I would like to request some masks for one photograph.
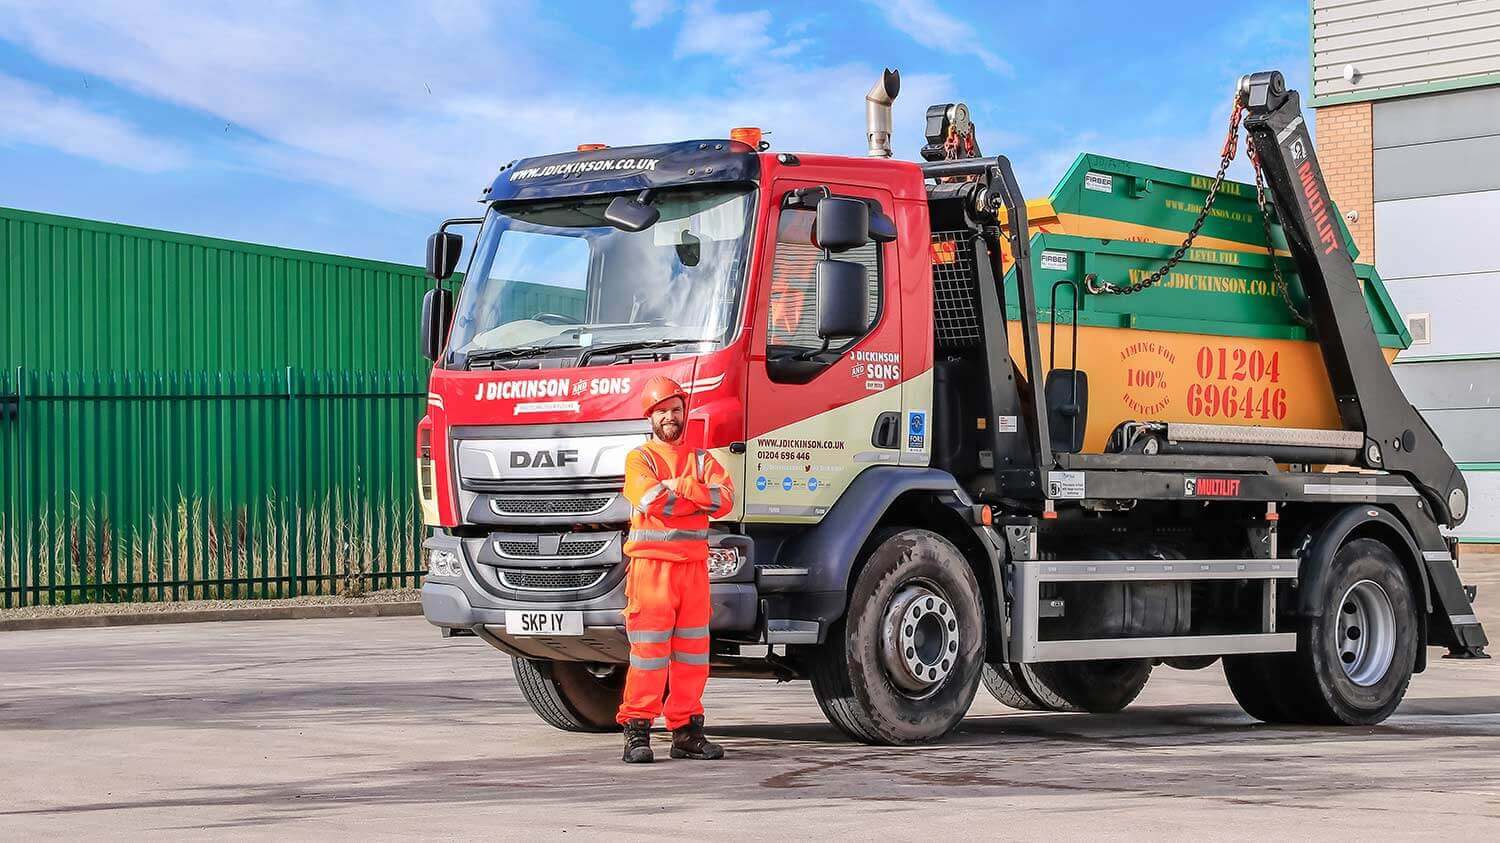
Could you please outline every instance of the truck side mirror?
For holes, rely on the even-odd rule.
[[[446,280],[454,274],[463,248],[463,239],[461,235],[444,231],[440,231],[429,236],[427,243],[426,270],[429,277],[439,281]]]
[[[816,262],[816,308],[818,337],[826,341],[858,337],[865,333],[868,325],[866,271],[862,264],[840,260],[824,259]]]
[[[812,236],[816,245],[831,252],[841,252],[860,247],[870,242],[870,222],[871,208],[864,202],[859,200],[826,196],[817,203],[815,229]]]
[[[450,290],[440,288],[427,290],[423,303],[421,317],[421,352],[429,360],[436,361],[441,355],[446,344],[453,314],[453,296]]]

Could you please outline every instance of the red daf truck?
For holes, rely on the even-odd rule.
[[[1038,323],[1058,339],[1057,285],[1049,308],[1038,303],[1025,202],[1005,157],[980,157],[962,105],[930,108],[924,163],[892,159],[890,109],[900,78],[889,70],[867,95],[869,157],[769,152],[756,133],[618,149],[595,145],[509,164],[484,192],[482,218],[450,220],[428,241],[432,289],[422,309],[424,350],[435,362],[416,445],[429,570],[421,595],[425,616],[447,634],[476,635],[512,657],[519,686],[542,719],[565,730],[613,730],[628,654],[623,622],[624,457],[649,434],[634,394],[650,376],[672,376],[691,394],[686,436],[731,470],[740,494],[711,537],[713,675],[808,680],[830,721],[861,741],[902,744],[939,738],[960,722],[980,684],[1018,708],[1116,711],[1136,697],[1156,664],[1201,669],[1220,659],[1231,690],[1249,714],[1268,721],[1370,724],[1389,716],[1434,645],[1456,658],[1482,658],[1485,641],[1441,526],[1459,523],[1468,505],[1462,475],[1391,378],[1337,226],[1297,98],[1276,72],[1245,77],[1235,98],[1290,254],[1272,255],[1298,277],[1337,412],[1335,429],[1275,427],[1265,423],[1190,424],[1146,416],[1110,426],[1108,446],[1085,452],[1091,372],[1043,352]],[[1113,288],[1090,279],[1063,289],[1082,313],[1091,295],[1152,294],[1150,282]],[[464,243],[453,227],[479,226],[458,300],[448,288]],[[1222,168],[1192,233],[1209,218]]]

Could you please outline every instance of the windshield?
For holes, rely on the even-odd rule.
[[[661,213],[657,224],[635,233],[620,230],[602,221],[611,195],[515,206],[489,212],[460,295],[450,343],[451,359],[460,366],[479,359],[585,355],[599,363],[611,358],[593,356],[603,352],[654,349],[656,354],[682,343],[724,343],[732,339],[739,311],[753,204],[753,188],[720,188],[660,192],[652,203]]]

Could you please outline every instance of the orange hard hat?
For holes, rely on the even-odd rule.
[[[675,380],[664,376],[654,376],[647,381],[642,392],[641,403],[643,415],[648,416],[655,407],[665,401],[675,397],[683,400],[685,410],[687,399],[687,394]]]

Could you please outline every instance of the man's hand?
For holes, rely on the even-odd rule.
[[[661,480],[663,486],[667,489],[675,493],[678,491],[678,484],[679,478],[675,477],[662,481]]]

